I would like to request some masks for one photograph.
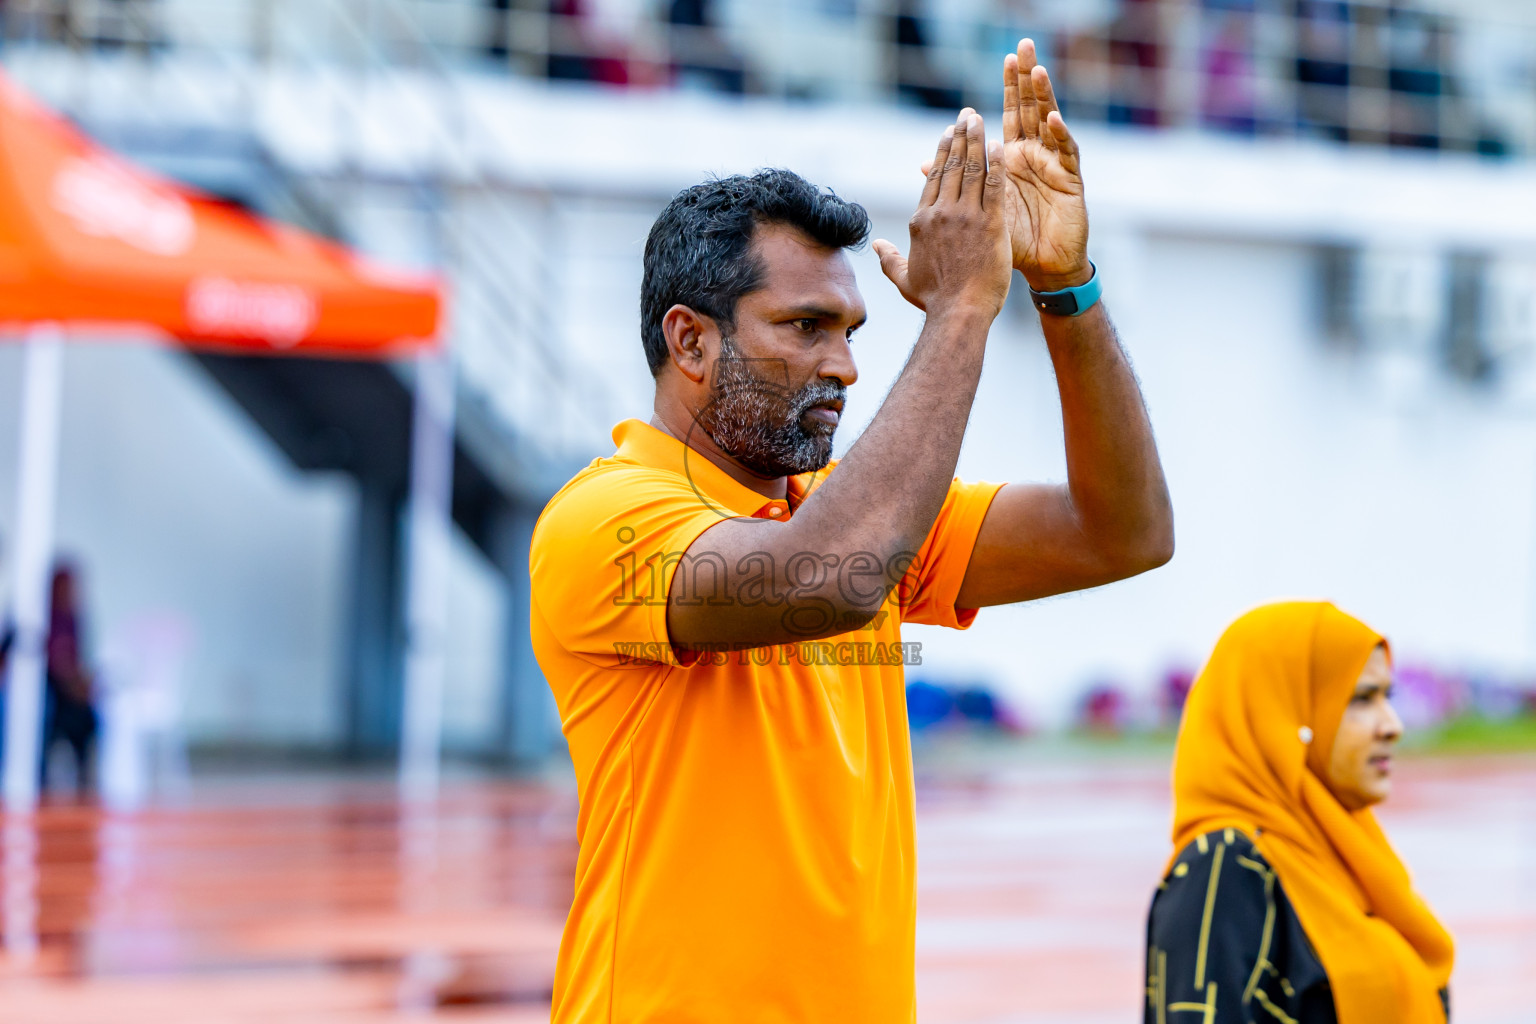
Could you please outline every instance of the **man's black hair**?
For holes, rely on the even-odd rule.
[[[658,375],[669,357],[661,323],[668,309],[679,303],[715,320],[726,333],[734,329],[737,300],[760,286],[764,267],[750,249],[757,225],[782,224],[794,227],[828,249],[855,248],[864,244],[871,227],[866,209],[819,188],[792,171],[771,168],[753,174],[718,178],[690,187],[674,197],[652,226],[645,246],[641,304],[641,338],[652,374]]]

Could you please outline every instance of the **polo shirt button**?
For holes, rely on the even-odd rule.
[[[781,515],[783,510],[778,506],[775,505],[768,508],[768,514],[773,517],[777,517]]]

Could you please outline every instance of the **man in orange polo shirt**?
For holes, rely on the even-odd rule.
[[[902,669],[917,653],[900,639],[903,621],[968,626],[979,608],[1104,584],[1165,563],[1174,544],[1168,494],[1138,386],[1096,293],[1076,145],[1057,111],[1048,78],[1027,39],[1005,63],[1004,143],[986,147],[980,118],[967,109],[942,138],[911,225],[910,255],[876,240],[884,273],[927,317],[907,364],[870,425],[833,470],[830,448],[846,391],[857,375],[849,343],[866,314],[845,251],[867,237],[865,212],[783,170],[711,181],[678,194],[653,226],[645,250],[641,335],[657,385],[653,419],[616,427],[617,452],[582,471],[549,502],[532,544],[532,631],[537,655],[558,702],[578,781],[580,858],[554,988],[553,1022],[900,1022],[914,1019],[915,807]],[[1018,268],[1033,291],[1061,392],[1068,470],[1066,485],[966,484],[952,479],[990,328]]]

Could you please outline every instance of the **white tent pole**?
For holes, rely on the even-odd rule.
[[[446,663],[454,421],[454,376],[450,353],[446,349],[422,353],[416,358],[406,586],[406,640],[400,764],[400,789],[403,800],[414,803],[434,799],[438,788]]]
[[[15,526],[12,559],[12,595],[14,635],[7,682],[3,790],[7,811],[27,812],[37,805],[47,636],[50,611],[51,571],[63,369],[62,335],[56,324],[35,327],[26,343],[22,395]]]

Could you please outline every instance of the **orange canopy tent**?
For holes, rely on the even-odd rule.
[[[293,228],[267,221],[235,206],[158,177],[107,152],[0,75],[0,326],[46,322],[96,327],[129,326],[140,333],[147,326],[188,342],[264,351],[392,355],[434,343],[439,323],[440,289],[434,278],[385,270],[341,246]]]
[[[34,804],[51,552],[63,333],[167,335],[186,344],[279,354],[349,355],[376,358],[417,354],[419,383],[452,393],[446,364],[436,353],[442,301],[440,283],[430,276],[386,270],[338,244],[274,222],[133,165],[104,149],[0,75],[0,331],[30,338],[22,394],[18,503],[10,556],[15,636],[6,693],[4,796],[8,809],[23,810]],[[418,402],[418,457],[451,462],[451,399]],[[435,490],[444,490],[441,466],[426,474]],[[436,406],[435,423],[423,420],[423,404]]]

